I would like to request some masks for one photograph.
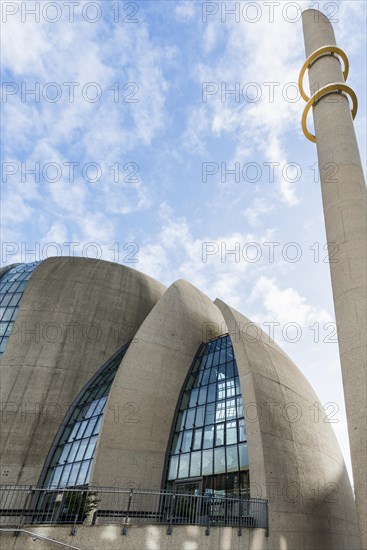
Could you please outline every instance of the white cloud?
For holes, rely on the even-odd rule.
[[[183,0],[185,1],[178,2],[175,8],[175,13],[177,17],[180,21],[191,21],[195,14],[195,5],[193,1],[191,0]]]
[[[266,276],[261,276],[254,286],[249,299],[250,303],[257,299],[264,309],[267,320],[279,322],[282,326],[288,323],[296,323],[302,328],[308,327],[315,322],[324,323],[333,321],[331,315],[325,310],[312,305],[308,304],[306,298],[300,295],[298,291],[293,288],[289,287],[282,290],[276,285],[275,280]]]
[[[244,212],[244,216],[251,226],[256,227],[260,224],[260,217],[264,214],[268,213],[274,209],[274,205],[268,205],[266,201],[262,198],[256,198]]]

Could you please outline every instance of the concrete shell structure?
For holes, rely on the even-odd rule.
[[[17,317],[17,330],[11,334],[1,362],[3,412],[2,483],[42,483],[53,452],[61,436],[60,426],[93,380],[105,371],[100,368],[124,345],[120,363],[110,381],[111,385],[103,415],[89,481],[92,486],[112,486],[157,489],[164,486],[172,430],[184,386],[201,343],[228,333],[236,360],[246,422],[251,496],[269,499],[269,538],[264,530],[252,530],[235,545],[242,548],[293,549],[360,549],[353,495],[343,459],[331,426],[325,422],[321,405],[306,379],[282,350],[245,317],[219,300],[214,302],[186,281],[178,281],[167,289],[149,277],[119,265],[93,260],[55,258],[41,263],[34,271],[24,293]],[[77,331],[74,338],[67,338],[63,332],[56,338],[44,332],[45,327],[64,326],[65,323],[100,327],[101,336],[93,338]],[[51,422],[49,415],[35,414],[35,405],[39,403],[44,410],[51,403],[59,407],[56,421]],[[38,322],[43,338],[36,338],[28,332],[35,329]],[[124,548],[136,547],[137,541],[124,539]],[[218,539],[218,548],[226,548],[226,543]],[[171,547],[166,541],[161,547]]]
[[[35,484],[39,480],[47,454],[63,419],[79,392],[107,359],[121,346],[130,340],[144,319],[164,292],[163,285],[129,268],[107,262],[75,258],[50,258],[39,265],[34,271],[21,300],[21,304],[11,336],[1,360],[1,397],[3,416],[1,427],[1,447],[2,483]]]

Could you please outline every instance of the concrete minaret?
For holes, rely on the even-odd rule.
[[[366,252],[367,248],[366,237],[366,190],[350,107],[347,95],[354,101],[353,116],[355,116],[357,101],[353,90],[344,84],[348,71],[348,61],[344,52],[337,48],[331,22],[317,10],[305,10],[302,16],[306,54],[311,94],[318,94],[306,104],[306,113],[313,103],[315,136],[310,135],[303,118],[303,125],[306,137],[316,142],[320,171],[323,206],[327,238],[333,252],[330,267],[336,320],[350,443],[357,511],[360,527],[363,549],[367,549],[366,530],[367,506],[367,455],[366,450],[367,424],[366,401]],[[320,90],[324,85],[337,84]],[[321,48],[320,52],[312,56],[314,52]]]

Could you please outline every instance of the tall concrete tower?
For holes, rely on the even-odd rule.
[[[333,28],[329,20],[317,10],[305,10],[302,15],[306,55],[306,61],[300,75],[300,87],[302,96],[307,102],[302,122],[305,136],[316,142],[319,164],[322,195],[327,240],[333,253],[330,262],[331,277],[336,320],[338,329],[339,348],[349,433],[357,511],[360,527],[362,548],[367,549],[366,529],[367,507],[367,463],[366,361],[366,246],[366,188],[353,122],[357,109],[357,98],[352,89],[344,83],[348,75],[348,58],[336,44]],[[307,97],[303,87],[303,74],[308,69],[311,98]],[[307,128],[307,115],[312,106],[315,135]]]

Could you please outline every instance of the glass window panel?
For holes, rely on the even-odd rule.
[[[186,417],[187,412],[186,410],[182,412],[179,412],[177,421],[176,426],[176,430],[179,431],[183,429],[184,428],[184,424]]]
[[[245,443],[238,445],[239,451],[239,457],[240,467],[243,467],[248,466],[248,453],[247,444]]]
[[[201,406],[197,408],[195,424],[196,428],[197,427],[203,426],[204,422],[204,418],[205,408],[204,406]]]
[[[235,380],[236,390],[236,394],[239,395],[241,393],[240,388],[240,382],[239,377],[236,377]]]
[[[220,352],[218,351],[217,350],[214,354],[213,359],[213,366],[217,366],[219,362],[219,356]]]
[[[87,448],[89,441],[89,439],[85,439],[81,441],[79,446],[78,451],[75,457],[75,461],[79,461],[83,460],[86,448]]]
[[[194,407],[193,409],[189,409],[187,412],[185,426],[186,429],[191,428],[193,427],[195,419],[195,414],[196,410]]]
[[[60,458],[60,464],[65,463],[67,460],[72,444],[70,443],[69,443],[65,445],[62,451]]]
[[[242,397],[237,397],[237,416],[240,417],[244,416],[243,408],[243,404]]]
[[[4,285],[2,289],[2,292],[6,293],[9,292],[10,286],[11,288],[11,283],[8,283],[4,284]]]
[[[218,368],[213,368],[210,370],[210,374],[209,383],[212,384],[216,383],[217,379],[217,374],[218,376],[217,369]]]
[[[98,402],[95,410],[93,414],[95,415],[99,415],[103,413],[107,400],[107,396],[103,396],[105,397],[101,397]],[[110,383],[110,384],[112,383],[112,379]],[[109,387],[108,390],[109,392]],[[106,388],[105,391],[106,393]]]
[[[207,385],[209,382],[210,372],[209,370],[205,370],[203,373],[201,380],[201,385]]]
[[[69,441],[75,439],[76,435],[79,430],[81,423],[82,422],[76,422],[73,427],[69,437]]]
[[[89,444],[87,448],[84,456],[84,460],[92,458],[94,453],[95,448],[97,439],[97,437],[94,437],[89,440]]]
[[[80,444],[80,441],[77,441],[71,445],[71,448],[68,456],[67,459],[68,462],[73,462],[75,461],[75,457],[79,448]]]
[[[93,435],[95,435],[99,433],[100,426],[102,421],[102,416],[100,416],[97,421],[93,431]]]
[[[14,293],[18,289],[19,283],[18,281],[12,283],[9,289],[9,292]]]
[[[68,482],[69,487],[70,486],[72,486],[76,484],[76,482],[80,468],[81,463],[77,463],[72,466]]]
[[[17,307],[15,308],[14,309],[14,310],[12,314],[11,320],[14,321],[15,319],[19,308]]]
[[[6,294],[1,294],[0,296],[1,304],[1,308],[6,307],[9,303],[12,298],[12,295],[8,293]]]
[[[93,461],[83,461],[80,466],[79,474],[77,480],[76,485],[83,485],[87,483],[89,479],[89,475],[91,463]]]
[[[210,384],[208,387],[208,393],[207,402],[214,402],[216,398],[216,384]]]
[[[204,428],[204,432],[203,447],[205,449],[211,447],[213,447],[214,429],[214,426],[208,426]]]
[[[226,448],[223,447],[219,448],[215,448],[214,451],[214,473],[222,473],[226,471],[225,460],[225,449]]]
[[[223,445],[224,445],[224,424],[217,424],[216,427],[216,433],[215,444],[216,446]]]
[[[236,444],[237,442],[237,424],[234,420],[234,422],[227,422],[226,425],[226,445]]]
[[[190,407],[192,407],[196,406],[198,397],[199,389],[193,389],[191,392],[189,404]]]
[[[232,345],[230,342],[227,348],[227,360],[229,361],[234,360],[234,354],[233,350]]]
[[[246,432],[245,421],[244,419],[240,419],[239,422],[239,441],[246,441]]]
[[[201,388],[199,393],[198,404],[201,405],[205,404],[206,403],[207,387],[208,386],[205,386]]]
[[[62,447],[58,447],[55,452],[53,457],[50,463],[50,466],[55,466],[58,462],[63,449]]]
[[[84,438],[90,437],[92,434],[99,417],[94,417],[90,419],[89,418],[88,424],[83,435]]]
[[[81,421],[79,429],[75,437],[75,439],[81,439],[83,436],[85,430],[88,424],[88,420]]]
[[[13,294],[9,302],[9,306],[17,306],[19,303],[22,296],[22,293],[16,292],[18,293]]]
[[[10,307],[7,307],[3,313],[2,319],[3,323],[4,321],[8,321],[11,319],[14,312],[15,311],[14,308]]]
[[[181,454],[180,456],[179,467],[178,478],[184,478],[188,477],[189,469],[189,459],[190,455],[188,454]]]
[[[239,466],[238,463],[238,454],[237,445],[232,445],[234,446],[227,446],[226,448],[227,464],[227,470],[228,472],[233,471],[238,471]]]
[[[236,416],[236,401],[235,399],[231,399],[226,401],[226,416],[227,420],[230,419],[235,418]]]
[[[195,450],[199,449],[201,448],[202,440],[202,435],[203,429],[201,428],[199,428],[194,431],[193,446],[191,447]]]
[[[202,475],[212,475],[213,471],[213,449],[208,449],[210,450],[204,450],[202,453]]]
[[[64,467],[59,483],[61,487],[65,487],[67,484],[70,473],[72,466],[72,464],[69,464]]]
[[[63,471],[63,467],[62,466],[57,466],[53,472],[53,475],[51,479],[50,485],[53,486],[53,485],[57,486],[59,483],[61,475]]]
[[[235,382],[234,378],[226,381],[226,397],[229,398],[234,397],[236,392],[235,387]]]
[[[17,289],[18,292],[24,292],[25,289],[27,284],[27,281],[24,281],[20,283]]]
[[[190,394],[189,392],[185,392],[182,398],[180,409],[183,410],[188,406],[188,405]]]
[[[186,452],[190,451],[191,447],[192,435],[193,431],[191,430],[183,432],[183,435],[181,448],[181,452]]]
[[[95,400],[90,403],[87,403],[81,410],[81,414],[80,412],[81,417],[85,418],[85,419],[89,418],[93,416],[95,410],[98,403],[98,400]]]
[[[193,373],[189,378],[187,383],[186,386],[186,390],[188,390],[192,389],[193,386],[194,388],[194,382],[196,377]]]
[[[195,452],[191,453],[190,468],[190,477],[196,477],[201,475],[201,452],[199,451],[200,452]]]
[[[217,396],[218,400],[225,399],[226,395],[226,384],[225,382],[221,382],[217,384],[218,391]]]
[[[173,480],[177,478],[178,457],[179,456],[173,456],[170,458],[169,471],[168,478],[169,480]]]
[[[182,432],[178,432],[180,433],[175,433],[174,436],[171,452],[174,454],[178,453],[181,447],[182,436]]]
[[[209,353],[207,357],[206,366],[207,369],[210,369],[212,367],[213,355],[214,355],[213,353]]]
[[[0,337],[2,337],[7,333],[7,329],[8,325],[9,324],[0,322]]]
[[[216,405],[215,420],[216,422],[220,422],[225,420],[226,404],[225,400],[220,402],[217,402]]]
[[[222,364],[226,362],[226,358],[227,354],[226,353],[226,349],[222,349],[220,352],[220,356],[219,360],[220,364]]]
[[[231,378],[233,377],[235,373],[234,363],[235,362],[231,361],[226,364],[227,373],[227,378]]]
[[[206,409],[205,424],[213,424],[215,420],[215,403],[211,403],[207,405]]]

